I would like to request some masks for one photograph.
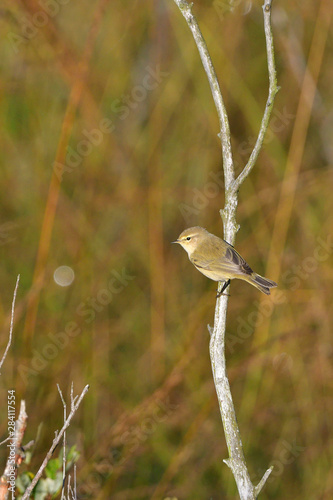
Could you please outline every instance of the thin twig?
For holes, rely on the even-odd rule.
[[[264,474],[262,478],[258,484],[255,488],[255,496],[257,497],[261,491],[266,482],[274,467],[272,465]]]
[[[263,7],[264,25],[268,66],[269,80],[269,90],[265,108],[258,136],[254,148],[246,165],[235,181],[232,186],[232,191],[237,191],[246,178],[254,167],[263,144],[264,139],[268,126],[275,98],[278,91],[275,62],[273,38],[271,24],[271,6],[272,0],[265,0]]]
[[[66,430],[63,435],[63,477],[62,494],[63,496],[65,486],[66,468]],[[57,386],[60,397],[62,401],[64,412],[64,424],[66,421],[67,416],[66,411],[66,403],[65,401],[61,390],[59,384],[57,384]]]
[[[55,431],[55,437],[50,448],[43,461],[39,469],[28,488],[26,490],[22,497],[22,500],[28,500],[31,493],[33,489],[36,485],[42,474],[47,464],[51,458],[54,451],[58,445],[64,433],[69,426],[71,421],[75,414],[82,400],[86,394],[89,388],[89,385],[86,385],[79,397],[77,396],[72,399],[71,411],[63,426],[60,431],[61,432]]]
[[[77,396],[74,397],[74,385],[72,381],[71,386],[71,390],[70,394],[71,402],[71,407],[72,409],[75,403],[76,398],[77,400]]]
[[[192,12],[192,4],[190,4],[185,0],[174,0],[185,19],[192,33],[200,55],[202,63],[206,72],[220,123],[220,132],[219,136],[222,144],[223,166],[225,185],[229,188],[235,180],[235,175],[232,154],[230,129],[228,117],[217,77],[207,46],[195,17]]]
[[[74,500],[77,500],[77,484],[76,480],[77,482],[76,469],[76,464],[74,464],[74,496]]]
[[[233,244],[239,227],[236,222],[236,212],[238,201],[238,190],[254,166],[262,146],[265,134],[267,130],[275,96],[278,90],[276,82],[276,74],[272,31],[271,26],[271,6],[272,0],[264,0],[263,12],[269,77],[269,93],[257,140],[248,162],[236,180],[231,148],[231,139],[228,118],[214,68],[205,42],[190,6],[186,0],[174,0],[185,18],[192,33],[200,54],[210,85],[220,122],[221,131],[219,135],[221,140],[225,183],[225,207],[220,212],[223,222],[225,240]],[[244,454],[226,369],[225,347],[226,320],[228,300],[228,295],[222,295],[216,302],[214,325],[213,329],[209,327],[210,339],[210,353],[214,382],[218,399],[229,454],[229,458],[224,461],[231,469],[235,479],[241,500],[255,500],[263,487],[272,469],[268,469],[259,483],[256,487],[251,482]]]
[[[71,497],[70,498],[70,493],[72,493],[71,482],[71,477],[70,473],[68,477],[67,490],[67,500],[70,500],[68,499],[73,498],[73,493]]]
[[[16,285],[14,291],[12,303],[11,316],[9,339],[4,353],[1,359],[0,364],[0,372],[2,367],[2,366],[6,357],[12,341],[12,337],[13,329],[14,318],[15,304],[18,286],[20,278],[20,275],[17,276]]]

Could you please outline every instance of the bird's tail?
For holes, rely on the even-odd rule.
[[[277,283],[273,281],[259,275],[253,272],[253,273],[245,278],[244,279],[260,290],[262,292],[266,294],[266,295],[270,295],[270,288],[277,287]]]

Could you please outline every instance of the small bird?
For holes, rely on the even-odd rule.
[[[234,248],[234,247],[222,239],[210,233],[205,229],[199,226],[186,229],[182,232],[176,241],[172,242],[180,244],[188,254],[190,260],[197,270],[212,280],[224,282],[222,289],[217,296],[221,296],[230,283],[230,280],[235,278],[245,280],[257,288],[265,294],[270,295],[270,288],[276,287],[277,283],[261,276],[254,272],[248,264]]]

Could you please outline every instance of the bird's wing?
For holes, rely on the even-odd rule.
[[[199,269],[212,270],[213,266],[215,273],[220,271],[222,275],[227,275],[244,274],[251,275],[253,271],[247,263],[237,251],[230,245],[228,243],[223,258],[217,258],[209,259],[202,256],[201,254],[199,259],[195,253],[190,257],[190,261]]]
[[[234,270],[239,272],[239,271],[243,274],[247,274],[249,275],[253,273],[253,272],[251,268],[240,254],[230,245],[226,248],[226,256],[225,254],[226,265],[231,266],[229,267],[234,269]]]

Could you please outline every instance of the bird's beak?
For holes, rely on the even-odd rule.
[[[176,241],[172,241],[171,244],[178,243],[179,243],[179,240],[174,240]]]

